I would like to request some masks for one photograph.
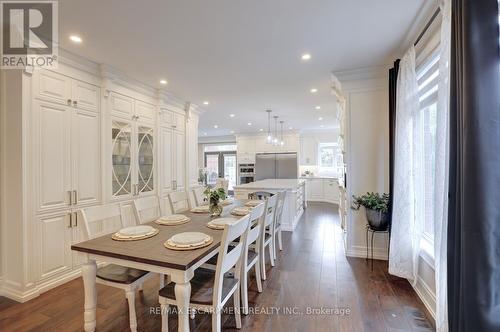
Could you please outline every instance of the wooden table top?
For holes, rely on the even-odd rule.
[[[146,223],[160,230],[159,234],[148,239],[135,241],[116,241],[112,239],[110,234],[87,241],[72,245],[71,249],[77,251],[122,259],[181,270],[186,270],[215,249],[220,246],[223,231],[209,228],[205,225],[212,219],[208,213],[194,213],[186,211],[181,213],[191,218],[190,222],[181,225],[171,226],[159,225],[153,222]],[[168,249],[164,246],[164,242],[174,235],[183,232],[202,232],[213,237],[213,243],[206,247],[194,250],[180,251]],[[228,217],[241,218],[230,214],[232,210],[236,207],[244,205],[245,201],[238,200],[234,200],[233,204],[224,206],[223,212],[220,217]]]

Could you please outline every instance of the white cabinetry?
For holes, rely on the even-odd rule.
[[[339,188],[337,179],[329,178],[306,178],[306,193],[307,201],[327,202],[334,203],[339,203]]]
[[[164,197],[171,191],[181,191],[186,189],[185,169],[186,159],[185,116],[181,114],[163,109],[160,112],[160,136],[159,140],[160,172],[160,184],[161,196]]]
[[[308,137],[301,137],[300,142],[300,164],[308,166],[317,166],[317,162],[318,142],[314,138]]]

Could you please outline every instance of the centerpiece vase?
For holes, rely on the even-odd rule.
[[[210,199],[209,210],[211,216],[214,217],[218,217],[222,214],[223,210],[223,208],[219,201],[220,200]]]

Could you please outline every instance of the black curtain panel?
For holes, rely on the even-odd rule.
[[[389,186],[390,190],[389,203],[389,215],[392,215],[393,192],[394,178],[394,158],[395,130],[396,109],[397,87],[397,80],[399,69],[399,65],[400,61],[399,59],[394,62],[394,66],[389,71],[389,160]]]
[[[450,188],[448,238],[448,290],[450,331],[478,331],[487,332],[500,331],[500,66],[498,7],[497,0],[452,0],[452,36],[450,70]]]

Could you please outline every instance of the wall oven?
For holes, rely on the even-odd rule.
[[[254,164],[239,164],[239,176],[240,184],[244,184],[254,182],[255,173],[254,170]]]

